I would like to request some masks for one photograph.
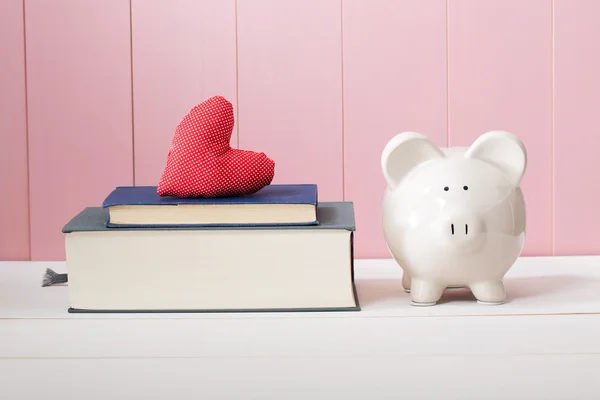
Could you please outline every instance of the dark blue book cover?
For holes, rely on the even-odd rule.
[[[246,204],[308,204],[317,206],[317,186],[314,184],[274,184],[265,187],[253,195],[245,196],[213,198],[193,198],[163,197],[157,194],[157,186],[121,186],[116,188],[103,202],[103,207],[107,207],[119,205],[170,205],[189,204],[193,205]]]
[[[245,221],[224,223],[214,222],[209,223],[195,222],[160,222],[135,222],[137,223],[107,221],[107,226],[111,227],[154,226],[170,226],[174,227],[191,225],[195,226],[218,225],[306,225],[319,224],[315,214],[318,202],[318,192],[316,184],[272,184],[251,195],[213,198],[183,198],[158,195],[156,186],[119,186],[108,195],[101,205],[105,208],[119,208],[128,207],[129,209],[146,206],[153,206],[154,212],[158,212],[160,206],[226,206],[261,205],[287,205],[294,206],[299,205],[310,206],[314,211],[315,217],[308,220],[286,222],[281,220],[281,214],[277,218],[277,222],[264,221],[244,222]],[[273,208],[273,213],[281,213]]]

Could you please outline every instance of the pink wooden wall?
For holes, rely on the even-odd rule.
[[[1,0],[0,5],[0,245],[0,260],[64,260],[63,224],[84,206],[98,205],[114,186],[157,184],[175,126],[194,104],[219,93],[233,102],[237,116],[232,145],[266,152],[277,162],[275,182],[317,182],[321,200],[354,200],[357,220],[356,251],[358,258],[388,257],[380,223],[380,202],[385,185],[379,167],[380,152],[388,139],[402,130],[415,130],[430,136],[439,145],[467,145],[478,135],[489,129],[506,129],[522,137],[529,151],[529,169],[523,184],[528,204],[528,235],[524,255],[600,254],[600,135],[597,131],[597,112],[600,101],[600,2],[593,0],[289,0]]]

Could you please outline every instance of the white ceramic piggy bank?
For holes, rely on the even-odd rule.
[[[506,300],[503,278],[521,253],[525,238],[526,212],[520,182],[526,169],[527,160],[526,149],[518,137],[503,131],[490,131],[477,138],[470,147],[439,148],[426,137],[415,132],[404,132],[392,138],[383,150],[381,160],[383,173],[388,185],[385,193],[382,212],[384,236],[391,254],[403,270],[403,288],[410,293],[413,305],[435,305],[446,288],[468,287],[479,303],[500,304]]]

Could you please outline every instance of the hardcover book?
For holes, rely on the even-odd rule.
[[[133,227],[144,226],[149,227],[168,226],[177,227],[181,226],[240,225],[309,225],[319,224],[316,214],[318,201],[317,186],[313,184],[274,184],[265,187],[253,195],[215,198],[185,198],[161,196],[157,194],[157,186],[119,186],[107,196],[102,205],[108,210],[107,227]]]
[[[320,202],[317,208],[319,225],[250,226],[170,227],[151,228],[147,227],[114,229],[106,227],[107,209],[100,207],[86,208],[64,226],[70,312],[202,312],[283,311],[356,311],[360,309],[354,285],[354,267],[353,236],[355,228],[353,203],[349,202]]]

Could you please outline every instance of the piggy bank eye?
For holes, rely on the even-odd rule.
[[[468,186],[463,186],[463,188],[465,191],[468,190]]]
[[[444,191],[448,191],[449,189],[450,188],[446,186],[445,188],[444,186]]]

